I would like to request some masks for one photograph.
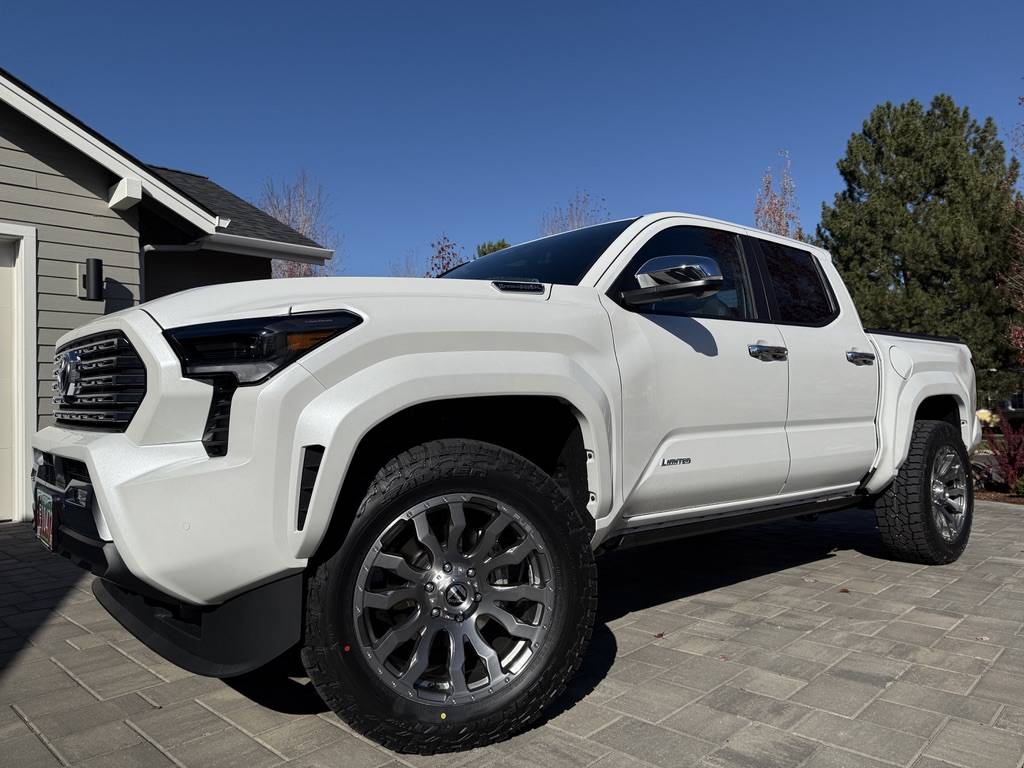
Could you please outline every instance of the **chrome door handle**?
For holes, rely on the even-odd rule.
[[[875,356],[873,353],[865,352],[860,352],[853,350],[846,351],[846,357],[847,361],[857,366],[873,365],[875,360]]]
[[[786,347],[772,346],[760,344],[751,344],[747,346],[750,356],[763,361],[784,361],[788,359],[788,350]]]

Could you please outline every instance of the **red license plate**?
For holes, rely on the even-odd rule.
[[[35,489],[35,527],[37,538],[49,549],[53,550],[53,497],[44,491]]]

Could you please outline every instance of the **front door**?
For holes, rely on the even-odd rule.
[[[622,483],[626,517],[656,515],[658,519],[700,514],[708,510],[768,502],[780,492],[790,467],[785,429],[787,410],[788,367],[787,360],[753,356],[749,346],[784,347],[778,328],[768,320],[765,299],[753,282],[750,258],[738,234],[725,229],[679,225],[678,219],[654,223],[621,255],[612,269],[616,274],[603,299],[610,316],[622,383]],[[617,300],[622,291],[639,288],[634,274],[648,259],[669,255],[694,255],[715,258],[724,276],[723,289],[705,299],[686,298],[628,309]]]

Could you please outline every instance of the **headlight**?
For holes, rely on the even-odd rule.
[[[232,374],[239,385],[259,384],[309,351],[359,324],[362,318],[348,311],[303,313],[283,316],[226,321],[168,329],[164,334],[180,359],[184,376],[192,378],[205,378]]]

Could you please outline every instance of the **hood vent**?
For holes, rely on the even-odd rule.
[[[494,287],[503,292],[533,294],[542,294],[546,291],[544,284],[534,281],[524,281],[496,280],[491,282]]]

